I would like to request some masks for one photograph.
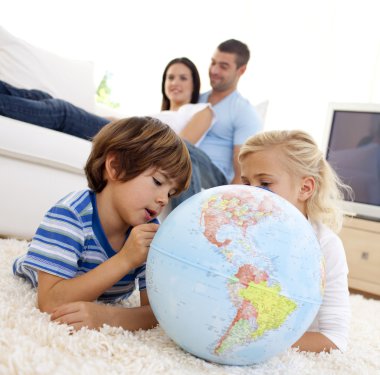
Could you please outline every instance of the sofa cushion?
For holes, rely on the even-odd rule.
[[[66,100],[90,112],[94,112],[95,85],[94,84],[94,67],[92,62],[88,61],[83,61],[65,58],[32,45],[19,38],[14,36],[0,26],[0,79],[17,87],[29,89],[39,89],[47,92],[54,97]]]

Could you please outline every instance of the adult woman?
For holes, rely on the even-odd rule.
[[[17,88],[5,82],[0,81],[0,115],[47,128],[65,133],[85,139],[90,139],[106,124],[111,120],[88,112],[64,100],[54,98],[47,93],[39,90],[32,89],[32,90]]]
[[[207,103],[198,103],[200,88],[200,79],[198,71],[194,63],[186,57],[172,59],[164,69],[161,86],[162,98],[161,112],[153,116],[167,123],[183,138],[194,145],[198,145],[212,125],[215,117],[210,105]]]
[[[192,162],[192,176],[189,189],[171,200],[171,207],[174,208],[188,198],[204,189],[227,184],[227,180],[225,176],[211,160],[206,153],[197,147],[212,126],[215,119],[213,111],[209,103],[197,103],[200,91],[200,80],[198,70],[192,61],[185,57],[172,59],[164,69],[161,86],[162,94],[162,99],[161,112],[152,116],[170,125],[185,141],[188,148]]]
[[[15,87],[5,82],[0,81],[0,115],[52,129],[86,139],[92,138],[110,119],[101,117],[90,113],[66,101],[52,97],[47,93],[35,89],[29,90]],[[212,124],[213,112],[208,104],[197,104],[200,87],[200,79],[196,66],[188,59],[183,57],[175,59],[169,62],[164,71],[162,84],[163,102],[162,107],[163,111],[153,116],[158,118],[167,123],[186,140],[193,144],[199,143]]]
[[[173,209],[184,200],[205,188],[227,184],[226,177],[204,152],[194,145],[198,144],[212,125],[214,115],[208,103],[196,104],[199,96],[200,81],[198,72],[194,64],[188,58],[178,58],[169,62],[164,71],[162,85],[164,110],[152,116],[157,118],[173,127],[175,131],[185,139],[192,160],[193,172],[190,186],[188,191],[173,199],[172,204]],[[87,112],[63,100],[52,98],[49,94],[36,90],[27,90],[16,88],[0,80],[0,115],[56,130],[86,139],[91,139],[110,120]]]

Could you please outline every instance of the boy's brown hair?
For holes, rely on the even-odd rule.
[[[188,150],[184,142],[170,127],[159,120],[149,117],[131,117],[109,123],[101,129],[93,139],[92,149],[85,167],[85,171],[89,188],[98,193],[102,191],[107,183],[104,174],[106,157],[110,153],[115,154],[117,162],[115,166],[119,181],[128,181],[136,177],[148,169],[155,168],[162,170],[167,178],[175,180],[178,185],[176,195],[187,189],[190,183],[191,171],[191,162]]]

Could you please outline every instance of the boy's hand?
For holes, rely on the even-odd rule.
[[[55,309],[51,315],[51,320],[61,324],[67,324],[71,326],[77,331],[83,327],[87,327],[90,329],[97,329],[102,328],[103,324],[107,322],[108,315],[107,310],[108,307],[105,305],[99,304],[92,302],[85,302],[81,301],[79,302],[75,302],[69,303],[62,305]]]
[[[91,329],[99,329],[105,324],[115,327],[122,327],[128,330],[133,331],[141,329],[149,329],[158,324],[150,306],[146,305],[139,307],[129,308],[93,302],[78,301],[64,304],[55,309],[51,315],[51,320],[60,324],[67,324],[74,328],[74,330],[79,330],[84,327]]]
[[[152,223],[138,225],[133,228],[127,240],[122,248],[119,253],[125,256],[132,268],[136,268],[146,261],[148,253],[149,248],[153,238],[160,225]]]

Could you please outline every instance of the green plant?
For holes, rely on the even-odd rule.
[[[106,71],[97,89],[96,94],[96,102],[101,103],[109,107],[114,108],[118,108],[120,107],[120,103],[113,101],[111,97],[112,88],[110,86],[110,81],[112,77],[112,73],[107,71]]]

